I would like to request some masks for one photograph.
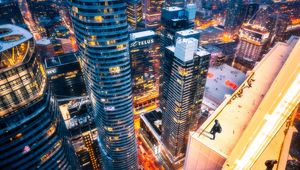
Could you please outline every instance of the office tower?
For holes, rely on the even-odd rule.
[[[91,169],[96,170],[100,169],[101,165],[101,156],[98,141],[97,142],[98,135],[97,130],[92,112],[90,100],[86,97],[82,97],[84,98],[73,100],[69,100],[69,102],[60,106],[61,111],[68,130],[70,134],[70,138],[71,142],[75,149],[76,154],[78,158],[81,168],[86,170]]]
[[[142,8],[142,4],[141,0],[128,0],[127,5],[127,20],[129,24],[132,28],[136,28],[139,22],[141,22],[143,18]]]
[[[0,24],[5,24],[9,23],[14,24],[24,24],[23,18],[19,7],[18,5],[18,1],[16,0],[4,0],[0,1]]]
[[[45,71],[35,52],[35,43],[32,35],[25,29],[10,24],[0,25],[0,56],[1,60],[0,67],[0,139],[0,169],[76,169],[76,158],[73,150],[67,139],[68,135],[55,99],[51,96],[51,92],[47,85]]]
[[[262,56],[266,49],[267,44],[269,40],[269,36],[270,34],[268,30],[263,27],[258,26],[260,25],[248,24],[244,24],[240,30],[239,39],[239,43],[236,50],[235,57],[235,66],[239,69],[243,71],[246,71],[253,68],[256,62],[261,60]]]
[[[145,13],[145,24],[146,28],[156,29],[160,27],[161,16],[161,12],[164,1],[165,0],[145,0],[145,7],[146,9],[144,13]]]
[[[187,16],[190,16],[187,11],[182,8],[176,7],[165,7],[162,11],[162,25],[163,27],[161,31],[161,48],[162,56],[161,61],[162,65],[164,65],[164,61],[167,61],[165,50],[166,52],[166,47],[170,46],[175,45],[175,42],[178,37],[185,38],[189,38],[193,37],[197,39],[199,39],[200,35],[200,32],[192,30],[194,26],[194,22],[193,20],[189,20]],[[165,82],[166,77],[162,76],[160,82],[161,83],[160,88],[160,107],[163,111],[164,113],[165,105],[165,100],[164,100],[167,96],[166,97],[163,93],[162,86]],[[189,17],[192,18],[194,17]]]
[[[134,113],[137,114],[150,110],[152,110],[158,107],[159,85],[159,81],[160,73],[159,75],[160,59],[161,55],[160,50],[159,36],[153,31],[147,30],[145,31],[136,32],[130,34],[130,40],[129,44],[131,63],[132,67],[133,83],[133,97]]]
[[[221,105],[217,109],[201,126],[197,131],[190,133],[184,169],[188,170],[209,169],[267,169],[264,163],[268,160],[276,160],[279,162],[278,158],[283,151],[283,141],[285,136],[286,128],[290,121],[288,120],[291,114],[300,100],[300,88],[299,84],[300,78],[299,74],[300,68],[299,58],[300,50],[300,42],[298,37],[291,37],[287,43],[277,43],[266,55],[263,59],[253,70],[244,82],[231,96],[227,97]],[[215,140],[211,140],[211,134],[209,132],[214,124],[214,120],[218,120],[222,128],[222,132],[217,134]]]
[[[186,0],[166,0],[165,4],[167,5],[165,6],[171,6],[184,7],[186,3]]]
[[[49,82],[51,88],[54,96],[58,99],[72,98],[77,97],[86,96],[86,84],[85,86],[83,75],[79,64],[75,56],[75,53],[70,53],[62,55],[56,56],[55,56],[51,58],[45,59],[44,64],[46,68],[46,72]]]
[[[243,14],[243,1],[241,0],[229,0],[229,4],[228,4],[226,16],[225,21],[225,26],[224,24],[225,31],[229,32],[230,33],[235,33],[238,29],[242,23],[243,19],[243,17],[241,17]]]
[[[181,164],[180,162],[184,156],[189,132],[190,130],[197,129],[199,124],[202,100],[203,96],[210,55],[204,48],[198,48],[198,40],[193,38],[178,38],[175,46],[170,46],[166,49],[164,62],[162,66],[163,70],[164,83],[162,87],[162,92],[165,97],[165,108],[163,109],[162,128],[162,135],[161,139],[165,148],[166,155],[171,162],[175,167]]]
[[[267,22],[266,27],[266,28],[270,33],[270,44],[273,44],[277,42],[283,41],[285,40],[287,28],[290,22],[288,15],[282,14],[274,14],[269,17],[269,22]]]
[[[103,169],[107,169],[111,170],[116,169],[137,169],[137,151],[135,134],[134,130],[133,115],[131,69],[128,48],[128,42],[129,38],[128,31],[128,26],[126,18],[126,2],[118,0],[102,1],[95,3],[85,3],[85,1],[69,1],[71,11],[70,12],[74,28],[76,39],[79,46],[79,57],[86,82],[94,113],[96,117],[95,120],[98,127],[99,137],[99,142],[103,164]]]
[[[259,8],[259,4],[258,3],[254,1],[249,1],[251,2],[247,2],[244,6],[244,10],[243,8],[244,11],[243,22],[247,22],[252,18],[254,17]]]
[[[176,37],[175,38],[176,32],[188,29],[192,29],[194,26],[195,11],[190,8],[189,9],[185,8],[176,7],[172,6],[174,7],[164,7],[162,10],[162,14],[161,21],[162,25],[161,36],[161,50],[164,51],[165,47],[172,45],[175,45]],[[189,6],[194,6],[193,4],[189,4]]]

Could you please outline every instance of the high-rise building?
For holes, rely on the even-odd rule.
[[[5,24],[9,23],[16,24],[22,24],[24,23],[22,15],[19,7],[18,2],[17,0],[1,0],[0,3],[0,24]]]
[[[129,24],[132,28],[136,28],[139,22],[141,22],[143,18],[142,8],[142,4],[141,0],[128,0],[127,5],[127,19]]]
[[[300,100],[300,88],[299,84],[300,78],[299,74],[300,70],[299,56],[300,52],[300,42],[298,37],[291,37],[289,41],[285,43],[277,43],[255,67],[244,82],[232,95],[227,97],[221,105],[217,109],[201,126],[198,130],[190,133],[184,169],[188,170],[209,169],[268,169],[265,164],[269,160],[281,161],[280,156],[287,144],[283,142],[290,122],[290,117]],[[215,140],[211,139],[212,135],[209,132],[213,127],[215,120],[218,120],[222,128],[221,133],[216,134]],[[277,169],[278,164],[273,167]]]
[[[259,25],[248,24],[244,24],[240,30],[239,41],[235,55],[235,61],[234,66],[243,71],[248,71],[248,70],[253,68],[256,62],[261,60],[262,56],[266,49],[267,48],[265,48],[269,40],[269,36],[270,34],[268,30],[263,27],[257,26]]]
[[[85,170],[99,170],[101,166],[101,156],[98,141],[98,135],[97,130],[92,112],[90,100],[86,97],[76,100],[72,100],[65,104],[60,105],[60,109],[62,113],[67,128],[70,134],[70,138],[71,142],[75,149],[75,152],[78,158],[81,168]]]
[[[160,59],[161,55],[160,50],[159,36],[153,31],[147,30],[145,31],[136,32],[130,34],[130,40],[129,44],[132,69],[133,81],[133,92],[134,113],[137,114],[148,110],[152,110],[158,107],[159,85],[159,81],[160,73],[159,75],[160,65]]]
[[[145,19],[145,24],[146,28],[156,29],[160,27],[161,16],[161,12],[164,1],[165,0],[145,0]]]
[[[124,169],[137,169],[137,152],[136,139],[134,129],[133,115],[131,69],[128,48],[128,42],[129,38],[128,31],[128,26],[126,16],[126,2],[119,0],[93,2],[87,2],[83,0],[77,1],[69,1],[70,7],[70,14],[72,18],[76,38],[79,48],[79,59],[85,78],[89,95],[95,116],[95,121],[98,127],[100,148],[103,164],[103,169],[115,170]]]
[[[171,6],[184,7],[186,3],[186,0],[166,0],[165,4],[167,5],[165,6]]]
[[[243,12],[243,0],[229,0],[229,4],[228,4],[226,16],[225,23],[224,27],[226,32],[232,33],[236,32],[241,25],[243,20],[243,16],[242,18]]]
[[[174,6],[172,7],[164,7],[162,10],[162,14],[161,21],[162,25],[161,36],[161,50],[164,51],[167,46],[175,45],[176,37],[176,32],[194,28],[194,20],[196,12],[197,11],[191,10],[186,9],[188,8],[183,8]],[[190,4],[188,6],[194,6],[196,5]],[[188,9],[192,9],[194,8],[190,8]]]
[[[243,22],[247,22],[254,17],[259,8],[259,4],[258,3],[254,1],[249,1],[251,2],[247,2],[244,6],[244,10],[243,8],[244,12],[243,11],[244,15],[242,19],[243,19]]]
[[[165,53],[165,59],[163,65],[162,64],[164,81],[162,88],[163,95],[166,96],[163,112],[162,125],[162,135],[161,139],[165,148],[164,151],[167,157],[175,167],[178,166],[184,157],[189,131],[198,128],[200,117],[202,100],[204,92],[204,87],[205,85],[207,72],[209,64],[210,54],[203,48],[198,48],[198,40],[193,38],[178,38],[175,46],[168,46]]]
[[[86,96],[86,87],[84,81],[83,75],[79,64],[75,56],[75,53],[70,53],[62,55],[56,56],[55,56],[51,58],[45,59],[45,63],[46,73],[49,80],[49,84],[52,89],[53,95],[58,99],[62,99],[69,98]]]
[[[43,66],[39,61],[35,51],[35,43],[32,35],[25,29],[12,25],[7,24],[0,26],[0,56],[1,60],[0,67],[0,156],[0,169],[73,169],[77,168],[77,163],[73,148],[69,144],[67,131],[61,115],[58,108],[56,100],[52,96],[46,82],[46,74]]]

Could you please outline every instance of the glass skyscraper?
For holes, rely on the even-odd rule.
[[[129,40],[127,19],[126,14],[126,2],[121,0],[94,0],[90,1],[80,0],[69,0],[70,12],[80,53],[80,61],[84,75],[86,80],[91,101],[94,112],[99,134],[99,142],[103,164],[103,169],[115,170],[126,169],[138,169],[136,139],[134,129],[132,102],[132,92],[131,69],[128,48],[128,40]]]
[[[162,90],[162,95],[165,96],[165,101],[162,119],[162,135],[161,139],[164,146],[166,155],[173,165],[175,167],[179,166],[185,153],[189,131],[197,129],[199,127],[201,114],[201,106],[209,63],[210,55],[206,50],[200,47],[198,49],[198,40],[194,38],[178,38],[175,46],[167,46],[165,53],[165,57],[163,61],[163,72],[164,82]]]
[[[67,139],[66,128],[58,108],[56,100],[52,97],[46,82],[46,76],[44,68],[39,61],[35,49],[35,43],[31,34],[23,28],[8,24],[0,26],[0,106],[0,169],[76,169],[76,158],[73,150]]]

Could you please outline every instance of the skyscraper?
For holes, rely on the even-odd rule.
[[[171,6],[184,7],[186,3],[186,0],[166,0],[165,4],[166,2],[166,6]]]
[[[127,7],[127,19],[129,24],[132,28],[136,28],[138,23],[142,21],[143,17],[142,14],[143,16],[142,9],[142,4],[141,0],[128,0]]]
[[[51,92],[47,85],[45,70],[39,61],[35,51],[35,43],[32,35],[27,30],[10,24],[0,25],[0,57],[1,61],[0,66],[0,169],[73,169],[77,168],[76,158],[73,150],[67,138],[66,128],[64,124],[55,99],[50,96]]]
[[[224,28],[225,28],[225,31],[232,33],[234,33],[239,28],[242,23],[243,19],[242,15],[243,11],[243,0],[229,0],[229,4],[228,4],[226,16]]]
[[[154,31],[150,30],[136,32],[130,34],[130,55],[132,68],[133,82],[133,91],[134,113],[136,114],[157,108],[158,107],[159,85],[159,81],[160,73],[159,75],[160,59],[161,55],[160,50],[159,37]]]
[[[146,28],[157,29],[160,25],[161,15],[162,5],[163,7],[164,0],[145,0],[145,22]]]
[[[188,29],[192,29],[194,26],[194,20],[196,12],[196,8],[193,12],[193,10],[187,10],[190,9],[194,9],[192,8],[184,8],[173,6],[171,7],[164,7],[162,10],[162,14],[161,21],[162,25],[161,38],[161,50],[164,51],[165,47],[172,45],[175,45],[176,37],[175,38],[176,32]],[[192,4],[191,4],[187,6],[194,7],[196,6]]]
[[[244,82],[232,95],[227,97],[224,101],[206,121],[201,126],[197,131],[190,133],[184,169],[188,170],[209,169],[268,169],[265,165],[266,160],[274,160],[281,161],[281,155],[288,144],[284,142],[285,135],[290,122],[290,117],[300,100],[300,88],[299,84],[300,78],[299,74],[300,68],[299,58],[300,50],[300,42],[298,37],[291,37],[289,41],[285,43],[281,42],[276,44],[266,55],[261,62],[258,63]],[[209,132],[213,126],[216,119],[219,121],[223,132],[216,134],[216,140],[211,140],[211,134]],[[277,164],[273,169],[283,169],[281,168],[276,168]]]
[[[166,96],[165,103],[165,107],[163,111],[162,126],[162,139],[165,149],[166,155],[171,162],[176,166],[177,163],[181,161],[185,154],[186,145],[188,137],[189,131],[198,128],[201,111],[201,107],[209,62],[210,54],[204,48],[198,48],[198,40],[194,38],[178,38],[175,47],[171,46],[167,47],[163,67],[163,73],[164,81],[162,92]]]
[[[174,46],[177,38],[179,37],[186,38],[194,37],[199,39],[200,33],[197,31],[192,30],[192,29],[194,25],[193,18],[195,17],[195,13],[192,17],[188,11],[182,8],[178,7],[166,7],[162,9],[162,17],[161,44],[161,48],[162,54],[161,63],[162,67],[166,61],[167,63],[166,55],[168,54],[164,51],[166,51],[166,47],[170,46]],[[165,107],[165,99],[168,97],[164,94],[165,90],[160,89],[160,106],[163,111],[164,111]],[[160,84],[161,82],[160,88],[162,88],[164,83],[168,80],[166,80],[167,76],[162,76],[161,79]]]
[[[244,24],[240,30],[239,40],[239,44],[238,44],[235,56],[235,63],[234,65],[238,68],[243,71],[248,71],[248,70],[253,68],[256,62],[261,60],[262,56],[265,51],[265,48],[269,40],[269,38],[270,32],[266,29],[257,25],[251,24]]]
[[[74,28],[76,39],[79,46],[79,58],[86,81],[90,98],[95,116],[95,120],[98,127],[99,137],[99,142],[103,164],[103,169],[115,170],[124,169],[137,169],[137,151],[135,134],[134,129],[132,103],[132,89],[130,60],[128,50],[128,26],[126,18],[126,1],[116,0],[92,2],[87,2],[83,0],[77,1],[69,1],[70,7],[70,12]]]

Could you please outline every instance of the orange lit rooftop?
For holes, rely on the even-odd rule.
[[[254,114],[260,110],[259,106],[267,94],[274,81],[275,80],[297,42],[299,38],[293,37],[286,43],[277,43],[272,49],[254,69],[249,75],[245,82],[240,86],[232,96],[227,98],[208,119],[196,132],[191,132],[189,140],[185,165],[185,169],[189,170],[204,169],[222,169],[223,165],[238,143]],[[210,139],[212,137],[209,133],[214,123],[215,119],[219,120],[222,127],[222,133],[217,133],[215,141]],[[300,42],[298,42],[297,47],[300,48]],[[290,69],[292,69],[294,65],[289,65]]]
[[[248,24],[246,23],[242,25],[242,28],[249,31],[255,32],[259,34],[267,34],[269,33],[267,29],[258,25],[252,24]]]

